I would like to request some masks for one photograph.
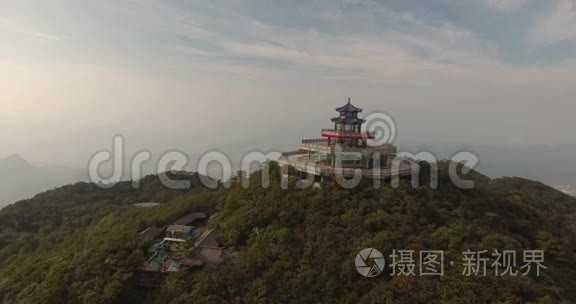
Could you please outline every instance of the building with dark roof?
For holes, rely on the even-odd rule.
[[[187,240],[191,238],[195,235],[196,231],[193,226],[177,225],[171,225],[166,228],[166,237],[178,239]]]
[[[203,220],[207,218],[207,214],[200,212],[192,212],[180,218],[173,222],[174,225],[193,226],[194,222],[201,220]]]
[[[224,247],[222,247],[219,238],[219,230],[216,228],[212,228],[204,231],[204,232],[196,241],[194,245],[194,253],[201,259],[207,263],[217,264],[223,261],[224,257]]]
[[[352,105],[350,98],[349,98],[347,103],[343,106],[336,108],[336,111],[340,113],[340,116],[331,119],[331,121],[335,123],[334,130],[340,130],[361,132],[361,124],[365,122],[363,119],[358,118],[358,113],[362,112],[363,110]]]

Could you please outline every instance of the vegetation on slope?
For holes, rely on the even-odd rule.
[[[468,176],[476,181],[476,188],[469,190],[459,189],[450,182],[443,167],[438,190],[424,184],[414,190],[406,180],[396,189],[385,183],[375,190],[369,182],[349,191],[331,183],[321,188],[297,189],[292,179],[287,190],[280,188],[279,168],[273,162],[270,166],[272,181],[268,189],[260,187],[261,171],[253,175],[248,190],[235,181],[229,189],[201,190],[173,195],[170,202],[151,209],[130,207],[121,202],[131,201],[130,196],[124,197],[114,188],[95,192],[69,188],[44,194],[52,197],[50,202],[68,206],[60,209],[54,208],[51,216],[27,217],[29,231],[12,225],[29,212],[40,212],[40,196],[6,211],[0,211],[0,234],[11,247],[11,255],[0,268],[0,303],[124,303],[131,301],[154,303],[490,303],[557,303],[564,299],[576,299],[576,265],[574,257],[576,238],[576,200],[540,183],[518,178],[489,179],[474,172]],[[226,246],[234,246],[238,257],[215,267],[185,271],[170,277],[162,290],[142,291],[135,287],[131,279],[142,260],[142,248],[137,239],[137,232],[154,223],[166,223],[191,210],[216,211],[211,225],[219,225]],[[354,258],[360,250],[368,247],[377,248],[387,256],[393,250],[445,250],[445,261],[456,261],[454,266],[445,263],[445,273],[443,277],[390,276],[389,269],[376,278],[364,278],[355,271]],[[462,250],[475,250],[512,249],[520,252],[525,249],[542,249],[546,252],[545,267],[538,278],[533,271],[528,276],[462,276]],[[86,216],[81,225],[69,222]],[[33,238],[32,246],[21,239]]]
[[[368,185],[345,191],[336,185],[329,185],[321,189],[297,190],[293,183],[288,190],[281,190],[277,179],[268,190],[257,186],[246,189],[236,185],[228,191],[217,218],[227,243],[239,249],[239,258],[236,262],[190,275],[173,277],[161,293],[155,303],[215,303],[230,302],[255,303],[556,303],[563,299],[575,298],[576,266],[574,259],[574,245],[576,238],[574,226],[575,200],[540,183],[516,178],[489,179],[476,173],[469,175],[478,182],[474,190],[463,190],[455,187],[442,172],[439,188],[434,190],[425,185],[413,190],[406,181],[396,189],[386,185],[376,190]],[[353,260],[360,250],[368,247],[377,248],[387,255],[393,250],[445,250],[446,261],[456,261],[454,266],[446,264],[444,277],[390,276],[389,270],[376,278],[365,278],[356,273]],[[541,249],[546,251],[545,270],[538,278],[534,272],[526,276],[462,276],[462,251],[473,250],[514,249],[520,253],[525,249]],[[252,177],[251,185],[259,185],[259,174]]]
[[[212,195],[199,188],[198,174],[179,173],[171,178],[191,180],[192,186],[189,190],[171,190],[164,187],[157,176],[147,176],[142,180],[138,189],[133,189],[130,182],[123,182],[110,189],[102,189],[93,184],[81,183],[63,187],[37,195],[32,199],[19,202],[0,210],[0,241],[2,245],[0,252],[0,303],[110,303],[121,292],[142,260],[142,252],[138,232],[148,226],[173,220],[185,214],[192,208],[204,211],[211,211]],[[163,204],[151,210],[132,206],[132,204],[143,201],[155,201]]]

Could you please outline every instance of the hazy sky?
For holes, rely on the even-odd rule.
[[[348,97],[365,110],[384,110],[392,114],[399,126],[398,143],[435,142],[557,144],[576,143],[576,119],[576,2],[571,0],[398,0],[298,1],[170,0],[156,1],[0,0],[0,156],[18,153],[33,162],[82,166],[92,153],[110,146],[113,134],[124,134],[129,150],[149,149],[155,151],[178,149],[195,154],[208,149],[239,149],[249,147],[297,147],[300,138],[319,137],[319,128],[331,126],[329,119]]]

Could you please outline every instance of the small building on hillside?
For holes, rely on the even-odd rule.
[[[147,253],[148,257],[146,262],[142,267],[144,271],[159,272],[176,272],[180,271],[181,267],[181,263],[176,260],[172,258],[171,254],[170,243],[164,240],[154,244],[147,249]]]
[[[137,276],[138,284],[141,286],[157,288],[162,286],[167,274],[178,272],[189,267],[200,267],[206,265],[221,263],[225,257],[231,255],[231,249],[225,251],[220,242],[217,228],[209,228],[205,226],[208,219],[206,213],[194,212],[186,215],[166,227],[152,226],[139,233],[148,245],[146,251],[146,260],[141,266]]]
[[[174,224],[176,225],[171,225],[166,228],[166,237],[170,238],[186,240],[193,238],[198,231],[193,227],[191,226],[180,225]]]
[[[216,228],[212,228],[204,231],[204,233],[195,241],[193,253],[200,259],[206,263],[211,264],[218,264],[223,261],[224,257],[225,248],[221,246],[221,243],[219,237],[219,230]]]

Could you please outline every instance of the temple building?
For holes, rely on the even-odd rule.
[[[412,175],[419,167],[413,162],[396,158],[397,148],[390,143],[379,143],[375,138],[376,134],[368,130],[363,130],[362,126],[366,121],[358,116],[363,110],[354,106],[349,99],[346,104],[336,109],[340,116],[331,119],[334,128],[322,129],[320,138],[303,140],[300,149],[296,151],[284,153],[278,162],[284,166],[290,166],[301,172],[310,173],[321,177],[321,179],[339,174],[345,177],[351,177],[360,172],[364,177],[385,179],[396,175],[401,176]]]

